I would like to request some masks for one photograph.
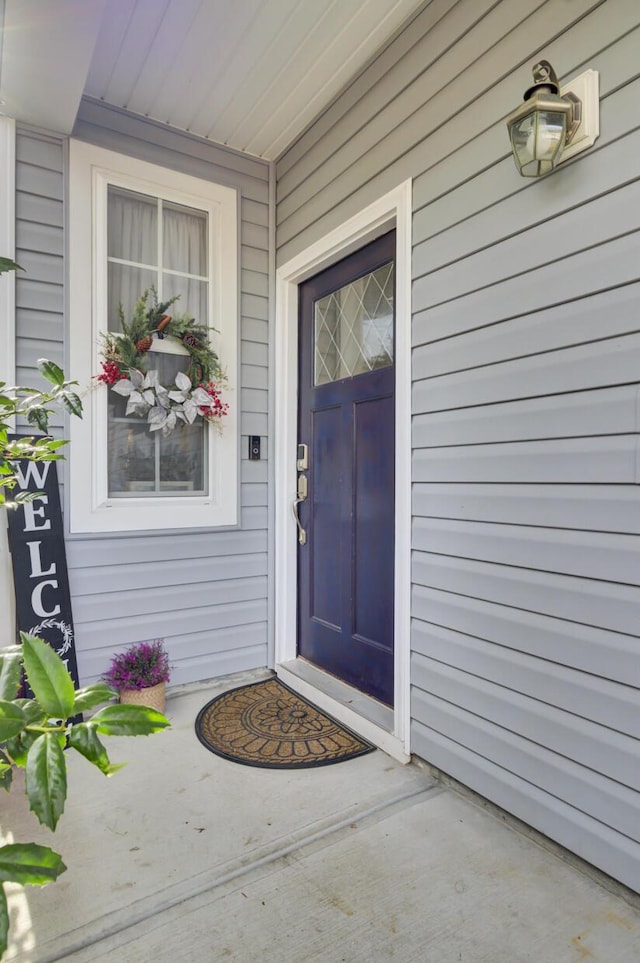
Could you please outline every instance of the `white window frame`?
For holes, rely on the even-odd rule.
[[[70,424],[68,513],[70,533],[121,532],[231,526],[238,524],[238,426],[239,422],[238,361],[238,195],[233,189],[72,139],[69,162],[69,345],[68,376],[87,386],[100,369],[100,333],[107,330],[106,250],[106,196],[108,184],[143,192],[208,212],[210,229],[210,326],[215,329],[212,340],[228,376],[230,410],[224,421],[222,435],[209,425],[208,464],[208,495],[194,497],[177,494],[149,497],[109,498],[107,486],[107,424],[106,385],[95,386],[84,395],[84,419],[71,418]]]

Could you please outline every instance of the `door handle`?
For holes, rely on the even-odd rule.
[[[298,532],[298,540],[300,545],[305,545],[307,538],[306,532],[300,521],[298,510],[298,505],[302,502],[306,500],[308,493],[308,483],[307,476],[299,472],[297,482],[297,496],[292,505],[292,511]]]

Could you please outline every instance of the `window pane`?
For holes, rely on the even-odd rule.
[[[202,419],[192,425],[180,425],[167,436],[159,438],[160,452],[160,467],[159,490],[165,493],[169,491],[186,495],[191,494],[205,495],[205,442]]]
[[[108,410],[109,422],[114,418],[124,418],[127,404],[127,399],[113,391],[109,387],[108,398]]]
[[[394,294],[393,261],[373,272],[333,292],[315,303],[315,384],[322,384],[357,375],[393,364],[394,342]]]
[[[174,385],[176,377],[179,372],[188,373],[191,359],[186,349],[173,353],[156,351],[152,348],[145,356],[146,370],[156,370],[161,384],[169,388]],[[170,349],[175,349],[182,346],[176,345],[175,341],[171,339]],[[169,339],[165,339],[165,343],[169,343]]]
[[[164,216],[163,223],[163,265],[168,270],[203,276],[207,274],[207,216],[205,212],[173,204],[165,203],[163,207]]]
[[[208,324],[208,216],[206,212],[118,188],[111,187],[108,196],[108,330],[120,331],[119,304],[128,323],[131,319],[135,305],[144,291],[155,286],[161,301],[180,295],[174,311],[191,313],[200,323]],[[125,416],[127,400],[109,391],[108,487],[110,497],[155,497],[169,493],[184,496],[205,494],[208,484],[207,426],[199,419],[191,426],[180,423],[165,437],[160,431],[150,433],[146,417]],[[171,389],[179,371],[188,372],[191,356],[173,339],[154,340],[154,346],[143,358],[145,370],[156,370],[161,384]],[[158,251],[158,218],[162,216],[162,250]],[[185,275],[198,275],[206,280],[198,280]]]
[[[108,330],[120,332],[121,328],[118,311],[118,307],[121,303],[126,321],[130,321],[135,304],[144,291],[157,283],[157,272],[152,270],[135,268],[115,263],[108,263]]]
[[[124,418],[111,418],[109,424],[109,463],[108,475],[109,497],[153,496],[158,494],[201,495],[208,493],[208,482],[205,469],[207,462],[207,434],[204,423],[200,419],[192,425],[179,424],[169,435],[163,436],[161,432],[149,432],[146,420],[135,416]]]
[[[174,310],[181,313],[190,313],[199,323],[208,324],[207,300],[208,296],[208,283],[168,274],[163,274],[163,298],[168,299],[176,295],[180,295],[180,299],[174,306]]]
[[[143,264],[155,266],[158,262],[157,239],[158,215],[158,204],[156,198],[109,186],[108,193],[108,256]]]
[[[109,426],[108,455],[108,488],[110,498],[131,494],[145,494],[155,491],[155,439],[148,430],[146,421],[132,417],[127,419],[110,419]]]

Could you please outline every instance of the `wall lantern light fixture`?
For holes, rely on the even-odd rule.
[[[533,68],[534,84],[525,91],[523,103],[506,119],[514,160],[521,176],[537,177],[547,173],[574,154],[591,146],[599,134],[598,72],[589,69],[561,89],[555,72],[549,61],[541,60]]]

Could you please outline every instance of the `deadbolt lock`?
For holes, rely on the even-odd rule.
[[[297,471],[300,472],[307,470],[308,466],[308,446],[305,444],[299,444],[297,447]]]

